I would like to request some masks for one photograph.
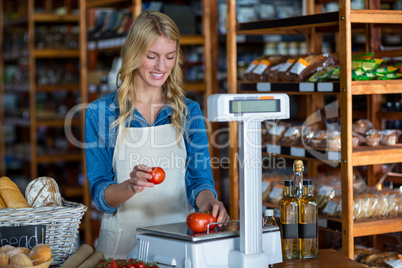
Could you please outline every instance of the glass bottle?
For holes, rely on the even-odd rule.
[[[281,234],[282,250],[282,254],[284,259],[295,259],[299,258],[299,251],[298,228],[298,200],[293,194],[293,190],[294,186],[292,180],[286,180],[284,184],[285,184],[285,193],[283,198],[280,203],[280,221],[282,230]]]
[[[299,232],[300,254],[300,258],[303,259],[318,258],[318,239],[317,226],[318,208],[317,203],[315,199],[312,194],[312,185],[311,180],[304,179],[303,184],[303,192],[302,196],[299,200]]]
[[[265,209],[264,214],[264,226],[269,225],[277,225],[276,218],[275,220],[274,214],[274,210],[272,209]]]
[[[301,160],[295,160],[293,164],[294,180],[294,188],[295,186],[294,194],[297,199],[300,199],[302,195],[303,187],[303,174],[304,168],[303,161]]]

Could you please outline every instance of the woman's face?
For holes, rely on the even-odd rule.
[[[161,88],[170,74],[173,67],[175,63],[176,53],[176,41],[171,40],[162,36],[158,37],[150,47],[147,53],[144,61],[141,67],[137,69],[135,74],[137,83],[137,87],[144,89],[150,88]]]

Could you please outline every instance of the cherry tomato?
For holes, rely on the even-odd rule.
[[[206,232],[207,230],[207,224],[217,222],[217,218],[213,217],[211,213],[207,213],[193,212],[188,215],[187,218],[186,222],[189,229],[194,232]],[[217,226],[215,225],[210,225],[209,228],[211,230]]]
[[[135,268],[145,268],[146,267],[144,262],[139,262],[137,263]]]
[[[135,263],[129,263],[127,266],[127,268],[136,268],[136,267]]]
[[[153,167],[151,171],[152,179],[151,179],[148,181],[155,184],[159,184],[163,182],[165,178],[165,173],[163,169],[159,167]]]

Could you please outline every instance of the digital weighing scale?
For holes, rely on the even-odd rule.
[[[278,226],[262,226],[262,190],[261,183],[262,177],[261,122],[265,120],[276,120],[289,118],[289,97],[285,94],[215,94],[208,97],[208,121],[226,122],[233,121],[239,122],[239,157],[240,221],[227,223],[221,227],[206,233],[193,233],[186,227],[186,222],[138,228],[136,236],[138,240],[138,244],[126,258],[136,258],[149,262],[157,262],[160,267],[206,268],[208,267],[223,268],[267,268],[269,264],[282,263],[282,255],[280,233]]]

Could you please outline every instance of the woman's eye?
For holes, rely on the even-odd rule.
[[[167,57],[168,60],[172,60],[176,57],[173,56],[171,57]]]
[[[146,57],[149,59],[155,59],[155,57],[149,56]]]

